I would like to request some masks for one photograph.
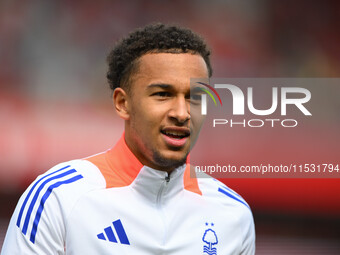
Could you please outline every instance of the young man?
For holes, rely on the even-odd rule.
[[[22,196],[11,220],[1,254],[177,254],[254,254],[255,247],[254,243],[255,237],[252,215],[248,205],[241,197],[218,181],[210,178],[198,179],[190,177],[190,167],[186,162],[190,146],[196,139],[202,124],[202,116],[193,113],[197,98],[190,96],[190,78],[209,78],[212,72],[209,59],[210,53],[202,39],[191,31],[179,27],[154,24],[135,31],[118,43],[108,57],[109,69],[107,77],[113,92],[114,105],[117,113],[125,122],[125,131],[120,140],[112,149],[88,158],[62,163],[37,178]]]

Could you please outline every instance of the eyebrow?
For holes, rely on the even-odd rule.
[[[157,87],[159,88],[166,89],[173,88],[173,85],[169,84],[151,84],[146,87],[149,89]]]
[[[194,86],[196,87],[191,87],[191,92],[201,92],[202,93],[203,92],[202,89],[203,88],[205,87],[199,86]]]
[[[159,83],[161,84],[155,83],[157,84],[151,84],[147,86],[147,89],[157,88],[168,89],[172,89],[173,87],[173,85],[169,84],[165,84]],[[196,86],[192,88],[191,87],[191,92],[194,93],[203,93],[202,89],[200,89],[204,86]]]

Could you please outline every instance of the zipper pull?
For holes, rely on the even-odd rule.
[[[170,176],[168,174],[165,178],[165,180],[168,184],[170,180]]]

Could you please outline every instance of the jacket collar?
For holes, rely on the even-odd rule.
[[[131,151],[125,142],[124,133],[123,135],[114,147],[104,152],[88,158],[85,158],[97,166],[106,180],[106,188],[110,188],[130,186],[142,193],[146,192],[150,192],[150,194],[154,194],[158,192],[157,187],[162,185],[168,176],[168,172],[156,170],[142,164]],[[166,185],[168,190],[172,190],[175,192],[185,189],[201,195],[202,194],[198,186],[197,179],[190,176],[190,164],[184,164],[171,172],[170,179]]]

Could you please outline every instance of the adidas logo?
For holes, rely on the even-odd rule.
[[[97,235],[98,239],[107,241],[107,240],[111,242],[118,243],[116,236],[114,233],[114,229],[118,237],[120,243],[123,244],[130,245],[130,243],[127,236],[120,219],[113,222],[113,229],[112,226],[109,226],[103,230],[105,231]]]

